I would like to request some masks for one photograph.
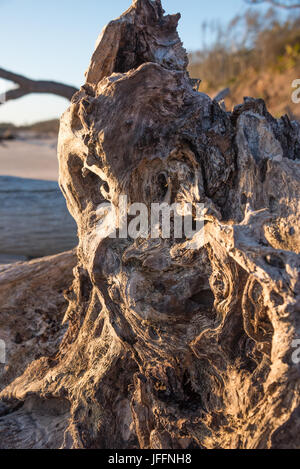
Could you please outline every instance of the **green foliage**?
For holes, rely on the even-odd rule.
[[[284,54],[279,56],[277,60],[277,64],[275,65],[275,69],[281,72],[283,72],[290,69],[295,67],[300,61],[300,43],[296,43],[293,45],[287,44],[286,47],[285,52]]]

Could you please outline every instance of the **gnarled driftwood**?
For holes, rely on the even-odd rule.
[[[299,426],[299,365],[293,357],[293,342],[300,334],[299,311],[300,288],[299,275],[299,196],[300,168],[299,125],[285,117],[277,120],[268,113],[263,101],[248,98],[230,114],[225,112],[205,94],[196,91],[186,71],[187,57],[176,31],[179,16],[164,16],[160,1],[134,0],[131,8],[102,32],[88,72],[86,83],[74,97],[70,107],[62,118],[59,142],[60,180],[70,211],[77,222],[80,242],[72,290],[68,291],[69,306],[64,319],[70,324],[54,360],[39,359],[1,392],[3,415],[0,419],[1,447],[124,448],[294,448],[300,446],[299,433],[293,430]],[[112,239],[98,234],[97,206],[105,200],[117,207],[119,194],[128,195],[128,203],[142,203],[186,201],[204,203],[205,237],[195,250],[187,239]],[[44,422],[50,422],[50,414],[56,417],[47,428]]]

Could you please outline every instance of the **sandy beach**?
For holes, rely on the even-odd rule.
[[[56,137],[42,138],[37,138],[34,136],[27,136],[23,138],[19,137],[17,140],[7,141],[2,145],[0,145],[0,175],[13,176],[25,178],[49,180],[58,180],[57,141]]]

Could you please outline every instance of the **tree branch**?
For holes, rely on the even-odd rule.
[[[25,77],[21,75],[8,71],[4,69],[0,68],[0,78],[16,83],[19,87],[8,91],[5,96],[5,102],[19,98],[32,93],[45,93],[57,95],[65,98],[71,100],[74,93],[78,91],[75,87],[61,83],[52,81],[36,80],[32,80]]]
[[[268,3],[275,7],[287,9],[291,9],[300,8],[300,2],[298,1],[291,1],[267,0],[245,0],[247,3],[252,5],[257,4]]]

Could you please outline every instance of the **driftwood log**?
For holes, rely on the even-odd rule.
[[[0,266],[0,303],[1,307],[0,322],[0,340],[5,341],[5,363],[0,363],[0,390],[23,373],[27,365],[37,358],[54,355],[65,331],[65,327],[61,324],[64,317],[67,302],[63,294],[72,284],[73,270],[76,264],[76,254],[71,251],[59,255],[35,260],[25,263],[18,263]]]
[[[18,85],[18,87],[10,90],[5,93],[4,102],[0,101],[0,105],[12,100],[18,99],[32,93],[53,94],[71,100],[72,97],[77,90],[76,88],[69,85],[53,81],[37,80],[33,80],[26,77],[22,75],[0,68],[0,78],[10,81]]]
[[[0,263],[2,255],[22,256],[26,258],[36,258],[59,253],[73,248],[77,245],[76,224],[68,212],[64,198],[57,183],[53,181],[32,180],[5,176],[0,176]]]
[[[56,354],[33,362],[23,374],[8,385],[1,393],[3,415],[0,419],[1,448],[19,448],[296,448],[300,446],[299,365],[294,355],[293,343],[300,335],[299,226],[300,126],[286,117],[276,120],[268,112],[262,100],[247,99],[231,113],[226,113],[206,95],[196,91],[186,71],[187,57],[176,31],[179,15],[164,16],[160,1],[135,0],[128,11],[104,30],[99,40],[83,86],[62,118],[59,142],[60,180],[71,213],[77,222],[79,234],[78,260],[72,287],[67,293],[69,304],[65,317],[69,327]],[[96,229],[98,204],[105,200],[117,206],[119,194],[127,194],[129,202],[192,201],[205,203],[205,243],[192,251],[186,239],[114,239],[101,237]]]

